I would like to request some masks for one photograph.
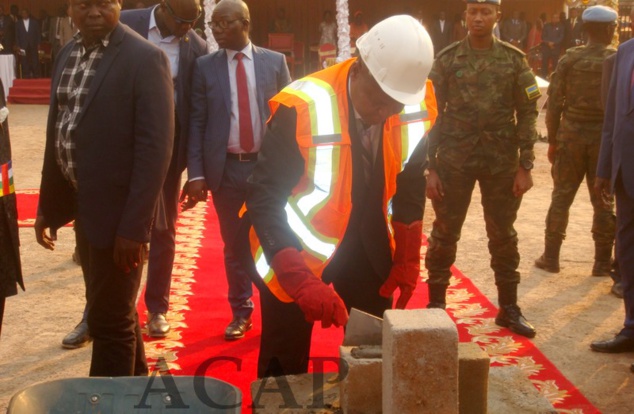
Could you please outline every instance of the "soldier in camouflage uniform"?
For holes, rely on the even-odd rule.
[[[617,12],[604,6],[587,8],[583,15],[583,29],[588,39],[588,45],[570,48],[560,60],[554,73],[548,91],[549,98],[546,119],[549,144],[548,157],[552,165],[552,174],[554,185],[551,204],[546,218],[545,247],[543,255],[535,261],[535,266],[555,274],[560,271],[559,258],[560,248],[566,233],[570,207],[584,177],[588,187],[594,211],[592,233],[595,245],[594,265],[592,271],[593,276],[609,276],[611,268],[611,259],[615,233],[614,203],[606,204],[593,190],[599,152],[604,112],[600,99],[603,61],[617,51],[610,45],[616,26]],[[596,9],[609,13],[596,13]]]
[[[523,194],[532,187],[531,170],[534,158],[533,147],[536,137],[537,100],[541,95],[524,53],[507,43],[495,39],[492,35],[493,26],[499,15],[499,0],[467,0],[467,15],[468,37],[439,52],[430,75],[436,89],[439,115],[430,137],[427,195],[431,200],[436,214],[425,263],[429,274],[428,286],[430,299],[429,307],[445,308],[446,290],[451,276],[450,267],[455,261],[457,245],[476,181],[479,183],[493,270],[498,291],[499,311],[495,322],[523,336],[535,337],[535,329],[523,316],[517,304],[517,287],[521,278],[517,269],[520,259],[517,246],[518,240],[514,225]]]

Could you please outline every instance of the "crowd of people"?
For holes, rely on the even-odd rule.
[[[427,31],[417,18],[407,15],[391,16],[355,34],[357,56],[315,73],[299,82],[292,82],[284,55],[253,44],[250,39],[251,15],[242,0],[220,0],[208,22],[219,50],[212,53],[192,28],[203,13],[198,0],[164,0],[155,6],[121,12],[121,0],[70,0],[68,25],[78,31],[59,49],[54,62],[43,171],[35,233],[39,245],[53,250],[60,227],[74,220],[77,249],[86,288],[86,308],[81,322],[62,343],[70,349],[93,342],[90,376],[148,375],[136,302],[145,260],[149,266],[146,293],[148,334],[162,338],[170,331],[169,299],[178,212],[211,198],[218,215],[232,317],[223,334],[227,341],[241,340],[253,326],[253,285],[259,290],[262,316],[258,377],[306,373],[313,325],[345,327],[352,307],[380,317],[387,308],[405,308],[420,279],[422,222],[427,197],[436,213],[425,261],[430,308],[444,308],[457,246],[475,185],[479,185],[499,307],[494,323],[531,339],[538,333],[519,308],[518,236],[514,225],[523,196],[531,189],[540,88],[523,52],[531,37],[518,12],[501,24],[501,41],[493,34],[500,17],[500,0],[466,0],[466,9],[453,26],[442,12]],[[569,208],[584,177],[595,213],[592,228],[595,245],[594,276],[617,275],[626,310],[624,328],[615,338],[590,344],[595,352],[634,352],[634,232],[634,183],[631,109],[634,41],[626,42],[617,50],[610,46],[616,26],[617,12],[605,6],[594,6],[573,17],[580,28],[553,72],[546,120],[554,189],[546,223],[544,254],[534,262],[539,269],[559,272],[559,251],[566,234]],[[16,239],[14,186],[2,172],[0,199],[0,306],[22,283]],[[0,134],[0,162],[11,169],[8,135]],[[289,24],[281,10],[275,17],[275,30]],[[554,34],[544,26],[542,40]],[[187,180],[181,190],[182,173],[187,168]],[[354,14],[355,22],[363,26],[362,15]],[[611,259],[616,238],[616,260]],[[321,36],[330,36],[325,24]]]

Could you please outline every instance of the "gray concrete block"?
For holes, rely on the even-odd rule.
[[[488,409],[490,414],[530,414],[557,413],[550,402],[543,396],[539,392],[523,372],[517,366],[508,366],[504,367],[491,367],[489,373]]]
[[[339,399],[339,373],[330,373],[316,374],[310,373],[306,374],[264,378],[252,382],[250,387],[254,414],[341,414]]]
[[[490,362],[488,354],[475,343],[472,342],[458,343],[459,373],[459,412],[462,414],[487,414],[488,379]]]
[[[420,310],[387,310],[384,315],[383,332],[383,414],[416,414],[423,413],[458,414],[458,336],[456,326],[443,309],[422,309]]]
[[[340,346],[340,352],[341,360],[345,367],[340,372],[346,371],[346,375],[342,379],[340,383],[340,397],[341,407],[344,414],[379,414],[382,410],[382,360],[380,356],[381,346],[354,347]],[[356,352],[360,349],[367,352]]]

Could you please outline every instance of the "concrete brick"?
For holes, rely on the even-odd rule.
[[[383,330],[383,414],[416,414],[423,413],[458,414],[458,336],[456,326],[443,309],[421,309],[419,310],[387,310],[384,315]]]
[[[359,347],[340,346],[340,354],[343,364],[345,364],[346,375],[342,379],[340,383],[340,397],[341,407],[344,414],[379,414],[382,410],[382,360],[380,357],[381,346],[370,346],[361,348],[369,348],[377,354],[378,358],[357,357],[354,351],[359,349]],[[340,368],[340,372],[344,371]]]
[[[294,375],[261,379],[252,382],[250,388],[254,414],[341,414],[339,399],[339,373],[310,374]],[[314,384],[316,379],[318,383]]]
[[[488,354],[475,343],[472,342],[458,343],[459,373],[459,412],[462,414],[487,414],[487,409],[488,381],[490,361]]]
[[[515,366],[507,366],[505,367],[491,367],[489,373],[488,412],[491,414],[532,414],[557,413],[550,402],[543,396],[539,392],[525,374],[525,373]]]

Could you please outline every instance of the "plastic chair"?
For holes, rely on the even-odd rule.
[[[129,413],[167,413],[173,414],[190,413],[241,413],[242,393],[237,387],[223,381],[207,377],[157,375],[151,377],[79,378],[62,379],[35,384],[18,391],[11,399],[6,414],[33,414],[48,413],[52,414],[85,413],[114,414]]]
[[[295,41],[294,44],[293,58],[294,62],[293,62],[295,67],[300,66],[301,66],[301,75],[303,75],[305,71],[304,63],[305,55],[305,51],[304,42],[299,41]]]
[[[334,63],[334,59],[336,58],[336,45],[329,43],[324,44],[320,45],[318,53],[319,57],[319,61],[320,69],[328,66]]]
[[[277,51],[286,55],[287,64],[288,64],[290,72],[293,73],[295,61],[294,58],[294,33],[268,33],[268,48],[272,50]]]

